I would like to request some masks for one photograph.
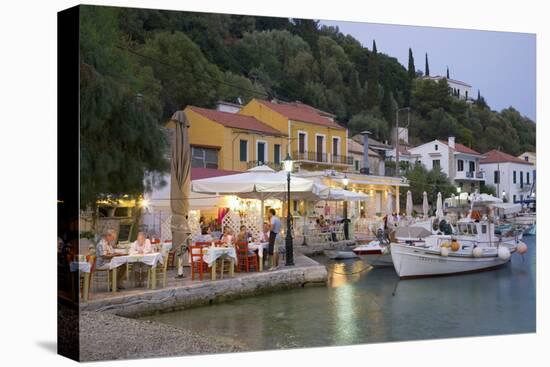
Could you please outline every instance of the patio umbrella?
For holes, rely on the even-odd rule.
[[[189,201],[191,182],[191,173],[190,168],[191,158],[188,131],[189,124],[183,111],[176,111],[171,118],[168,127],[174,129],[171,151],[171,173],[170,196],[170,206],[172,214],[171,224],[173,247],[184,245],[186,240],[190,233],[187,221],[187,217],[189,209]]]
[[[391,215],[392,215],[393,211],[393,200],[391,192],[390,194],[389,192],[387,196],[387,200],[386,205],[387,203],[386,210],[386,214]]]
[[[424,190],[423,195],[423,214],[426,219],[428,217],[429,205],[427,195],[427,194]]]
[[[436,213],[436,217],[441,220],[444,217],[443,212],[442,203],[442,199],[441,192],[438,192],[437,197]]]
[[[412,216],[413,207],[412,194],[410,190],[407,191],[406,208],[406,216],[409,218],[413,217]]]

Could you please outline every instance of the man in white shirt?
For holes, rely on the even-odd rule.
[[[275,264],[274,263],[273,258],[275,241],[281,229],[282,225],[280,219],[276,215],[276,211],[271,207],[269,211],[270,229],[269,239],[268,254],[268,259],[269,269],[272,270]]]
[[[150,240],[146,238],[145,233],[139,232],[136,240],[131,245],[129,252],[130,255],[136,255],[147,254],[152,252],[152,246]],[[148,269],[146,268],[144,263],[137,262],[133,264],[134,275],[137,286],[142,286],[143,282],[144,274],[146,274]]]

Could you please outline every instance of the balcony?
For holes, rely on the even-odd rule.
[[[353,156],[332,155],[325,153],[319,152],[303,151],[305,152],[294,151],[292,156],[294,160],[300,162],[317,163],[331,165],[346,165],[353,166]]]
[[[483,171],[458,171],[455,176],[455,180],[467,180],[480,181],[485,180],[484,173]]]

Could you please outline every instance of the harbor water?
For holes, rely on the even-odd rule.
[[[362,260],[333,261],[321,256],[314,260],[324,263],[329,271],[329,281],[327,287],[310,287],[276,292],[203,307],[151,316],[147,319],[199,332],[203,334],[227,337],[243,345],[246,350],[259,350],[300,347],[327,346],[458,337],[528,333],[536,331],[536,236],[523,237],[530,250],[524,257],[514,254],[510,263],[498,269],[480,273],[399,281],[393,268],[372,268]]]

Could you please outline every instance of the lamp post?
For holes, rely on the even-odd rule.
[[[284,161],[284,169],[287,173],[287,225],[285,242],[286,254],[286,266],[294,266],[293,255],[293,239],[291,233],[291,228],[290,193],[290,180],[291,174],[293,167],[293,162],[291,156],[287,151],[287,155]]]
[[[399,112],[403,110],[407,110],[408,111],[407,118],[407,128],[409,127],[410,121],[410,107],[404,107],[396,110],[396,131],[395,136],[396,142],[395,140],[396,152],[396,177],[399,177],[400,166],[399,163],[399,121],[398,116],[399,118]]]
[[[344,199],[344,204],[343,208],[344,212],[344,235],[346,240],[349,240],[349,236],[348,217],[348,205],[347,200]],[[342,181],[344,186],[344,189],[347,190],[349,182],[349,178],[345,174],[344,177]]]
[[[458,199],[458,204],[459,208],[461,203],[460,202],[461,187],[457,187]]]

